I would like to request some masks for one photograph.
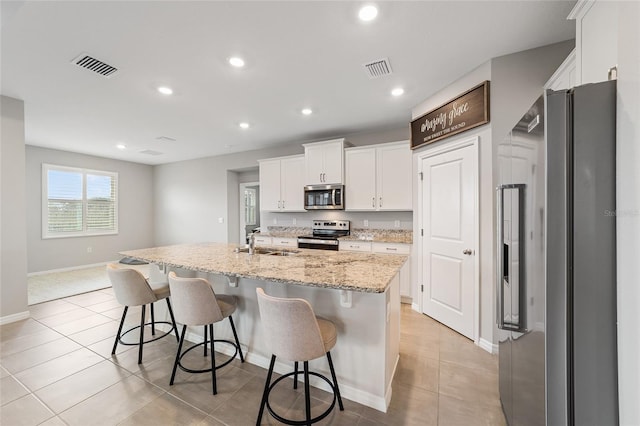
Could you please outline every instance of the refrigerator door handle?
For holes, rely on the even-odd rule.
[[[503,275],[504,261],[503,257],[504,253],[503,247],[504,243],[504,219],[503,215],[504,199],[504,185],[496,187],[497,197],[497,226],[496,224],[497,235],[496,260],[497,258],[496,271],[496,322],[499,329],[504,329],[504,308],[503,285],[504,277]]]

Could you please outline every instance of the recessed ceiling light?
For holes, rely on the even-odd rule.
[[[126,149],[126,145],[124,144],[120,144],[116,145],[116,148],[120,150],[124,150]]]
[[[245,63],[243,59],[239,57],[231,57],[230,59],[229,57],[229,62],[232,66],[237,67],[239,68],[244,66],[245,64]]]
[[[245,122],[241,122],[240,124],[239,122],[239,127],[243,129],[248,129],[250,127],[249,123]]]
[[[391,92],[392,95],[395,96],[402,96],[400,95],[404,94],[404,89],[399,87],[398,88],[394,88]]]
[[[313,114],[312,113],[313,111],[309,108],[305,108],[301,110],[302,114],[307,115]]]
[[[157,88],[158,92],[165,95],[169,95],[173,94],[173,90],[171,88],[164,86],[162,86]]]
[[[372,5],[366,5],[361,8],[358,13],[359,19],[366,22],[371,21],[377,17],[378,11],[376,7]]]

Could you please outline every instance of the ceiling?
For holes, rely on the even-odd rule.
[[[363,23],[356,17],[363,2],[79,1],[2,2],[1,94],[24,100],[26,144],[150,164],[158,164],[385,129],[409,126],[412,107],[490,58],[573,38],[575,22],[565,20],[575,1],[470,1],[378,2],[379,15],[373,22]],[[71,63],[82,52],[118,68],[118,72],[108,79]],[[365,71],[364,63],[388,57],[393,74],[371,79]],[[247,65],[240,69],[228,65],[229,56],[243,57]],[[166,97],[155,90],[162,85],[172,87],[174,94]],[[405,95],[394,97],[389,91],[402,86]],[[299,112],[306,106],[314,110],[308,117]],[[239,122],[249,122],[250,128],[240,129]],[[147,150],[156,151],[158,155],[140,153]],[[125,150],[116,149],[117,144],[127,145]]]

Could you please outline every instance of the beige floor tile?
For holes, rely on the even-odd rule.
[[[0,402],[3,406],[28,394],[29,392],[25,387],[11,376],[8,376],[0,379]]]
[[[482,369],[491,372],[497,371],[498,361],[497,355],[491,354],[477,346],[470,340],[464,337],[443,326],[440,341],[440,360],[461,365],[467,367],[477,369]]]
[[[406,353],[401,353],[393,383],[398,383],[410,387],[415,387],[434,392],[438,392],[439,372],[439,362],[430,358]]]
[[[193,425],[202,422],[208,415],[204,412],[168,394],[164,394],[149,403],[119,424],[119,426],[137,426],[176,425]]]
[[[3,378],[7,377],[9,376],[9,372],[1,365],[0,366],[0,379]]]
[[[68,334],[69,338],[84,346],[88,346],[92,344],[108,338],[115,339],[119,323],[108,318],[106,322],[73,334]]]
[[[44,326],[39,322],[33,319],[27,319],[0,326],[0,341],[5,342],[18,338],[22,338],[28,335],[37,334],[46,331],[47,327]]]
[[[64,324],[54,326],[50,327],[52,328],[60,333],[66,335],[71,335],[91,328],[102,324],[114,322],[111,318],[98,314],[93,313],[93,314],[80,319],[64,323]]]
[[[95,312],[100,313],[110,310],[119,308],[122,309],[122,305],[114,298],[116,297],[111,297],[111,299],[100,303],[87,306],[86,308]]]
[[[112,358],[111,352],[114,344],[115,336],[112,338],[107,338],[87,346],[87,350],[88,349],[92,351],[106,359],[111,360]],[[116,355],[120,355],[125,352],[135,349],[137,352],[137,347],[133,346],[129,346],[118,344],[116,351]]]
[[[120,382],[132,374],[128,371],[116,366],[112,363],[108,361],[103,361],[64,378],[35,392],[36,395],[51,409],[58,414],[92,396],[114,384]]]
[[[29,334],[22,336],[18,336],[10,340],[3,341],[0,347],[0,359],[2,359],[6,356],[27,350],[34,347],[59,339],[63,336],[55,331],[45,327],[42,331],[34,334]]]
[[[89,425],[116,425],[164,393],[161,389],[135,376],[130,376],[125,379],[67,410],[60,414],[61,418],[70,425],[84,426]]]
[[[63,420],[56,416],[57,417],[53,417],[48,420],[44,422],[39,424],[38,426],[66,426],[66,424]]]
[[[62,325],[66,323],[75,321],[89,316],[96,315],[95,312],[89,310],[81,307],[77,307],[76,309],[70,310],[59,314],[48,316],[39,320],[43,324],[49,327],[54,327]]]
[[[315,424],[320,425],[349,426],[358,424],[361,417],[355,413],[347,410],[343,411],[339,410],[338,402],[336,401],[335,405],[330,413],[327,417]],[[282,413],[285,417],[294,420],[304,421],[306,417],[306,406],[304,394],[300,394],[293,405],[286,413]],[[311,398],[311,418],[319,416],[330,407],[330,402],[322,401],[315,398]]]
[[[2,406],[0,413],[0,424],[10,426],[34,426],[39,424],[54,416],[54,414],[32,395],[26,395],[8,404]]]
[[[170,356],[174,356],[177,349],[177,345],[174,340],[168,336],[160,340],[143,345],[143,357],[142,364],[138,364],[138,356],[139,346],[126,346],[133,349],[119,353],[118,350],[115,356],[109,355],[111,360],[118,365],[134,373],[140,372],[143,367],[156,361]],[[119,343],[118,347],[123,346]]]
[[[39,319],[44,318],[48,316],[55,315],[66,312],[72,310],[77,309],[77,305],[72,304],[67,302],[63,300],[55,300],[53,301],[47,302],[31,305],[29,307],[31,318],[35,319]]]
[[[438,394],[417,388],[412,388],[406,387],[400,384],[393,384],[392,399],[386,414],[369,407],[365,408],[362,413],[362,417],[387,425],[393,426],[398,425],[420,425],[424,426],[437,424],[438,402]]]
[[[93,305],[101,303],[113,301],[114,297],[104,293],[94,291],[94,292],[87,293],[65,298],[64,301],[83,307],[87,307]]]
[[[456,364],[440,361],[440,386],[439,390],[440,394],[457,398],[466,402],[475,402],[493,406],[500,407],[498,388],[498,377],[497,373],[489,372],[485,370],[466,367]]]
[[[42,363],[82,348],[79,344],[65,337],[60,336],[60,338],[26,350],[3,357],[2,362],[3,366],[9,371],[14,374]]]
[[[439,417],[438,421],[440,426],[463,426],[467,425],[488,426],[505,426],[506,422],[501,408],[494,405],[489,406],[462,400],[440,394],[439,400],[438,413]]]
[[[205,419],[200,422],[195,425],[197,426],[226,426],[225,424],[220,421],[209,415]],[[256,422],[252,423],[253,424]]]
[[[360,419],[358,423],[357,422],[357,426],[378,426],[384,424],[379,422],[378,422],[362,417],[360,417]]]
[[[17,379],[27,386],[31,391],[35,391],[41,388],[73,374],[99,362],[103,361],[103,358],[85,348],[77,350],[20,372],[15,375]]]

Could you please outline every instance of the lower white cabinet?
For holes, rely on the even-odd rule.
[[[274,246],[293,247],[297,247],[297,238],[276,237],[272,237],[272,242],[270,243]]]
[[[254,237],[255,245],[258,246],[268,246],[272,245],[272,237],[266,236],[261,236],[257,235]]]
[[[339,243],[339,250],[344,251],[370,252],[382,254],[396,254],[409,256],[411,252],[411,244],[393,243],[375,242],[355,240],[341,240]],[[409,258],[400,270],[400,296],[406,298],[411,298],[411,270],[410,265],[411,259]]]

